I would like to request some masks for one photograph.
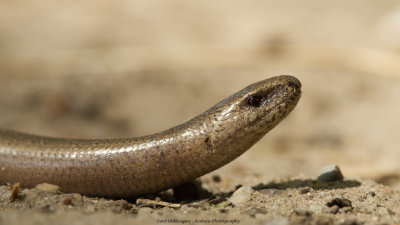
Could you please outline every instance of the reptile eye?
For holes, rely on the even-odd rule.
[[[258,108],[259,107],[260,107],[262,100],[262,96],[250,96],[247,101],[247,105]]]

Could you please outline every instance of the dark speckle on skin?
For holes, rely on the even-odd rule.
[[[207,137],[204,142],[205,142],[207,149],[212,149],[212,144],[210,138],[211,137]]]
[[[165,157],[165,155],[163,151],[160,151],[159,157],[160,161],[164,161]]]

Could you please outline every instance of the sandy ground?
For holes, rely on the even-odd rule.
[[[145,1],[87,1],[79,3],[43,1],[27,3],[8,1],[0,4],[0,127],[45,135],[65,137],[100,138],[139,136],[163,130],[183,122],[202,112],[224,98],[251,83],[279,74],[293,74],[303,83],[303,96],[294,112],[255,146],[229,165],[201,178],[201,191],[210,194],[175,207],[137,204],[137,199],[114,200],[63,193],[59,190],[22,189],[12,202],[9,198],[12,192],[9,186],[0,187],[0,219],[5,224],[107,224],[118,223],[181,224],[188,220],[193,224],[250,223],[261,224],[394,224],[400,222],[400,163],[399,139],[400,121],[400,4],[396,1],[336,1],[328,4],[317,1],[292,2],[286,1],[225,2]],[[316,181],[318,170],[331,163],[339,165],[345,177],[344,181],[321,183]],[[232,193],[240,186],[247,188],[243,202],[232,203]],[[170,195],[171,190],[158,196],[163,202],[180,203]],[[154,200],[157,196],[143,196]]]

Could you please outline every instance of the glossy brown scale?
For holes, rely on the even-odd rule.
[[[88,195],[116,197],[133,197],[164,190],[192,180],[216,169],[228,163],[239,156],[252,146],[291,112],[296,105],[301,95],[301,84],[297,79],[291,76],[277,76],[253,84],[227,98],[203,113],[180,125],[162,132],[147,136],[134,138],[91,140],[44,137],[7,130],[0,130],[0,180],[1,184],[18,182],[24,187],[31,187],[44,182],[59,185],[64,192],[76,192]]]

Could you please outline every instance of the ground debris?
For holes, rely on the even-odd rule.
[[[55,193],[53,194],[57,193],[60,193],[60,188],[59,186],[47,183],[44,183],[36,185],[36,189],[37,189],[44,192]]]
[[[11,192],[9,198],[10,201],[14,201],[17,198],[21,188],[20,187],[20,183],[17,183],[11,186]]]
[[[136,205],[142,207],[150,207],[148,206],[157,207],[165,207],[176,208],[180,208],[181,206],[181,204],[177,203],[171,203],[158,200],[144,199],[139,198],[136,202]]]

